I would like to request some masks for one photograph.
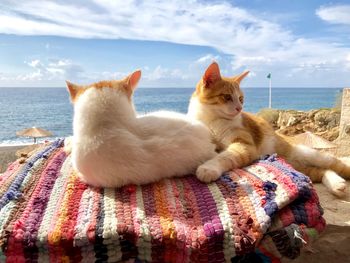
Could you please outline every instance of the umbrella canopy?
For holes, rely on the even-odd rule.
[[[48,137],[53,135],[51,132],[43,129],[41,128],[33,127],[31,128],[26,129],[16,132],[17,137],[18,136],[28,137],[32,137],[34,138],[34,142],[36,142],[36,138],[43,137]]]
[[[325,139],[321,137],[310,132],[306,132],[301,134],[300,134],[293,137],[293,141],[298,144],[303,144],[312,148],[317,149],[329,149],[337,147],[337,145],[336,144]]]

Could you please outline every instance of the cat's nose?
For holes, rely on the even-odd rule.
[[[237,106],[236,108],[237,112],[241,112],[242,110],[242,106]]]

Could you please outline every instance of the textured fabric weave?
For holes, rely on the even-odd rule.
[[[325,223],[316,193],[307,177],[293,169],[281,159],[271,156],[243,169],[237,169],[224,175],[214,183],[204,185],[193,176],[163,180],[157,183],[141,186],[126,186],[118,189],[89,187],[80,181],[71,166],[71,158],[63,150],[64,140],[57,140],[38,149],[24,163],[14,162],[0,178],[0,262],[117,262],[130,260],[153,262],[232,262],[253,262],[257,260],[264,262],[277,262],[283,257],[293,258],[297,257],[304,242],[309,242],[324,229]]]

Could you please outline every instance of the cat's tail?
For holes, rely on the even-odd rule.
[[[341,176],[345,179],[350,179],[350,160],[345,159],[340,159],[330,154],[316,150],[300,144],[296,145],[289,143],[280,137],[283,141],[279,150],[278,153],[289,161],[296,169],[304,172],[311,178],[313,182],[318,182],[322,181],[323,173],[320,173],[320,169],[331,170],[335,172]]]

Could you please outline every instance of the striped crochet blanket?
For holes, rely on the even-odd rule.
[[[229,262],[278,262],[282,257],[294,258],[298,256],[304,242],[310,242],[324,229],[325,223],[316,193],[307,177],[293,169],[281,159],[271,156],[243,169],[238,169],[224,175],[214,183],[204,185],[193,176],[163,180],[154,184],[139,186],[132,185],[117,189],[89,187],[80,181],[71,167],[71,158],[63,150],[64,140],[58,140],[41,147],[25,160],[14,162],[0,178],[0,262],[118,262],[122,261],[151,262]]]

